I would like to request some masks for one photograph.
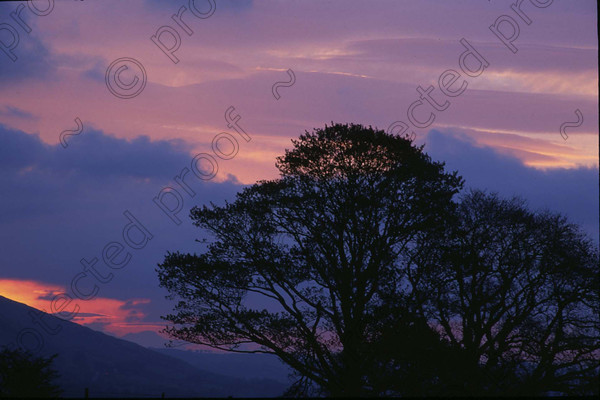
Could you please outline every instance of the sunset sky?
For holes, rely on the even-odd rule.
[[[223,0],[169,1],[147,0],[112,1],[37,0],[29,5],[14,2],[0,3],[0,295],[52,312],[51,298],[65,292],[74,299],[63,311],[75,311],[73,321],[148,345],[163,342],[153,335],[165,324],[158,318],[173,308],[159,287],[155,268],[168,250],[200,252],[205,248],[193,240],[202,236],[187,216],[191,206],[230,199],[245,184],[277,177],[274,161],[300,133],[333,122],[353,122],[393,131],[401,120],[429,154],[463,176],[468,186],[524,197],[534,209],[546,208],[566,215],[598,242],[598,84],[596,0],[525,0],[520,10],[512,10],[510,0],[402,1],[275,1]],[[211,154],[218,164],[215,178],[203,181],[194,176],[192,159],[199,153]],[[441,75],[450,69],[460,75],[451,86]],[[130,258],[122,268],[109,268],[103,258],[121,261]],[[428,88],[440,111],[419,96]],[[78,298],[73,286],[82,293],[96,293],[88,300]],[[232,158],[215,156],[214,144],[224,154],[236,154]],[[82,260],[95,268],[101,280],[83,266]],[[175,210],[177,200],[182,210],[171,212],[178,225],[163,210]],[[476,51],[461,59],[466,44]],[[209,167],[205,158],[196,165],[204,172]],[[445,95],[439,84],[445,84],[455,95]],[[171,186],[180,197],[163,190]],[[176,184],[178,175],[186,186]]]

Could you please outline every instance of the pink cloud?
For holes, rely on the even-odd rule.
[[[109,298],[97,297],[86,301],[74,301],[66,307],[64,312],[74,312],[74,317],[70,320],[81,325],[100,325],[104,331],[120,336],[130,333],[136,333],[150,330],[157,331],[165,327],[162,323],[145,321],[146,313],[144,309],[150,305],[150,299],[137,299],[121,300]],[[32,280],[8,279],[0,279],[0,295],[49,313],[52,311],[51,303],[55,296],[62,294],[67,292],[61,286]]]

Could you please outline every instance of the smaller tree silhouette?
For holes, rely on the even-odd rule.
[[[600,364],[599,273],[598,250],[576,225],[569,223],[565,217],[548,212],[531,212],[521,199],[504,200],[495,195],[476,190],[464,196],[457,209],[457,216],[441,237],[427,237],[415,253],[413,267],[407,273],[413,289],[413,300],[419,313],[435,325],[450,343],[463,349],[470,361],[471,369],[479,366],[486,379],[474,375],[469,380],[470,390],[488,394],[536,396],[557,393],[568,395],[597,395]]]
[[[51,366],[54,359],[57,355],[46,358],[42,357],[35,357],[29,352],[21,350],[12,350],[5,348],[0,353],[0,398],[20,398],[35,397],[56,398],[61,394],[62,390],[52,382],[58,377],[58,374]]]

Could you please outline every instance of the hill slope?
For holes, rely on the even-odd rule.
[[[180,359],[199,369],[209,369],[215,373],[222,374],[243,379],[269,379],[284,383],[288,386],[292,383],[288,376],[292,370],[272,355],[258,354],[248,354],[214,353],[193,351],[168,348],[150,348],[154,351]]]
[[[199,369],[183,361],[145,348],[136,344],[57,318],[25,305],[0,296],[0,346],[15,342],[18,334],[25,328],[33,328],[42,335],[44,345],[38,355],[58,354],[53,366],[62,374],[58,383],[65,389],[64,396],[82,396],[84,388],[89,388],[90,396],[116,397],[139,396],[159,396],[164,392],[167,397],[231,396],[256,397],[271,397],[280,395],[285,389],[285,385],[271,380],[245,380],[217,374]],[[45,332],[40,325],[34,325],[31,315],[43,315],[43,320],[50,329],[60,330],[53,335]],[[35,342],[32,335],[23,335],[24,340],[29,340],[29,346],[34,347]]]

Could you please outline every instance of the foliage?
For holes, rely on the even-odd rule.
[[[441,328],[444,337],[467,352],[473,365],[481,364],[490,376],[496,376],[496,390],[501,394],[536,395],[552,392],[571,394],[598,394],[597,376],[600,363],[599,279],[598,251],[579,229],[561,216],[548,212],[530,212],[520,199],[505,200],[479,191],[473,191],[462,198],[454,224],[441,236],[425,239],[408,275],[422,315]],[[504,376],[507,370],[512,370],[514,376],[510,380]]]
[[[212,236],[212,242],[202,254],[168,253],[158,270],[160,282],[178,302],[174,313],[165,317],[171,324],[165,331],[175,338],[233,352],[262,352],[276,355],[295,370],[298,378],[287,395],[365,396],[370,395],[474,395],[499,393],[518,386],[519,393],[536,394],[549,390],[581,388],[580,380],[598,368],[597,320],[590,313],[598,305],[597,280],[597,255],[575,227],[550,214],[532,214],[521,205],[475,192],[456,204],[452,198],[462,189],[462,180],[456,172],[448,173],[408,139],[363,126],[335,124],[300,136],[278,161],[280,179],[262,181],[242,190],[231,204],[191,209],[193,223]]]
[[[35,357],[28,352],[21,350],[10,350],[6,348],[0,351],[0,398],[25,398],[29,397],[40,398],[55,398],[59,396],[61,392],[60,388],[52,382],[58,377],[57,372],[52,369],[52,363],[56,355],[47,358],[39,357]]]

